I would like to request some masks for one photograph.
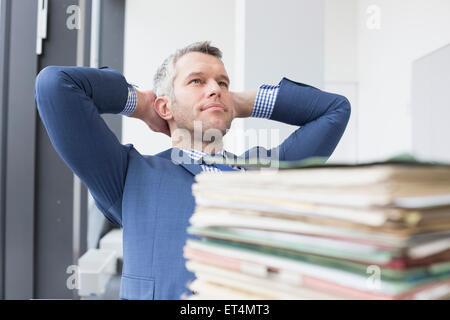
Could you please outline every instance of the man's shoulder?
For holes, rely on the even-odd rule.
[[[254,147],[249,149],[239,156],[240,158],[249,159],[258,159],[263,158],[270,157],[272,152],[274,152],[274,149],[266,149],[265,147],[261,146],[256,146]]]
[[[148,155],[149,154],[144,154],[140,152],[133,147],[133,145],[130,145],[133,152],[135,156],[135,160],[143,159],[147,161],[161,161],[166,162],[163,160],[171,160],[171,154],[172,148],[163,151],[156,154]]]
[[[159,153],[154,155],[156,157],[163,158],[169,160],[171,159],[172,148],[170,148],[168,149],[163,151]]]

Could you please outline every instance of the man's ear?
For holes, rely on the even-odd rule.
[[[165,96],[156,98],[154,105],[156,111],[159,115],[162,118],[167,121],[173,119],[173,115],[171,109],[170,107],[169,109],[169,101],[167,97]]]

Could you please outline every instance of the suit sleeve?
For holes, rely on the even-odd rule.
[[[349,120],[351,109],[348,99],[343,96],[322,91],[314,87],[299,83],[284,78],[281,82],[273,110],[270,119],[292,125],[301,126],[293,133],[280,145],[271,152],[277,151],[280,161],[288,161],[301,160],[310,157],[329,157],[336,147],[343,134]]]
[[[124,184],[128,162],[128,153],[131,147],[122,145],[106,125],[100,114],[105,113],[119,114],[123,109],[128,99],[128,85],[124,77],[119,73],[111,69],[97,69],[82,67],[64,67],[50,66],[42,70],[37,77],[35,87],[35,98],[39,114],[55,149],[59,155],[71,169],[89,189],[102,213],[112,222],[121,226],[121,207]]]

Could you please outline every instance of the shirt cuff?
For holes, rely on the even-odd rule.
[[[279,85],[261,85],[258,91],[253,110],[251,117],[262,118],[270,118],[272,114],[279,89]]]
[[[134,86],[130,85],[128,87],[128,96],[127,101],[123,110],[118,114],[122,115],[127,116],[134,112],[137,106],[137,96],[135,91]]]

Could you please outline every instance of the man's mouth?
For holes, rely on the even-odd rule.
[[[209,111],[213,111],[217,110],[220,111],[225,111],[225,109],[223,105],[219,104],[215,103],[217,104],[212,104],[204,106],[202,109],[202,111],[211,110]]]

